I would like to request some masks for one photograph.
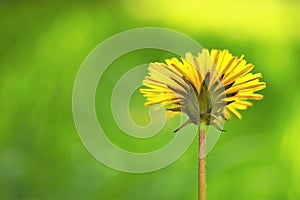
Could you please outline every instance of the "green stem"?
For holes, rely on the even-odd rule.
[[[206,200],[206,164],[205,145],[205,125],[201,124],[200,126],[199,124],[199,134],[198,159],[198,200]]]

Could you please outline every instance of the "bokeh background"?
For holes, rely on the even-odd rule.
[[[263,101],[254,102],[254,107],[242,112],[243,120],[233,119],[224,126],[229,131],[222,135],[214,149],[207,157],[208,199],[300,199],[300,125],[299,85],[300,71],[300,0],[258,0],[250,1],[228,0],[203,1],[197,0],[174,1],[168,0],[161,1],[155,0],[79,1],[66,2],[58,1],[8,1],[0,0],[0,199],[181,199],[197,199],[197,145],[196,140],[183,156],[172,165],[156,172],[144,174],[131,174],[115,171],[103,165],[90,155],[81,142],[75,128],[72,116],[72,89],[76,74],[83,60],[97,44],[114,34],[136,27],[153,26],[170,28],[191,36],[206,48],[228,49],[235,55],[245,54],[247,61],[255,64],[254,72],[262,72],[264,76],[263,81],[267,82],[267,88],[261,92],[265,97]],[[131,68],[139,64],[154,61],[161,61],[168,57],[169,53],[151,49],[133,52],[118,59],[105,73],[99,84],[96,105],[100,122],[108,132],[107,136],[116,144],[131,151],[144,152],[157,149],[172,139],[172,131],[176,126],[171,120],[163,131],[153,138],[142,140],[128,138],[115,124],[109,106],[112,89],[119,77]],[[138,124],[147,124],[149,120],[143,99],[137,91],[132,98],[130,106],[132,117]]]

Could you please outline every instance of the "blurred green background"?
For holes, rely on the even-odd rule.
[[[195,141],[184,155],[172,165],[156,172],[144,174],[129,174],[115,171],[103,165],[91,156],[82,144],[76,131],[72,116],[72,89],[77,71],[87,54],[100,42],[112,35],[135,27],[154,26],[171,28],[191,36],[206,48],[228,49],[235,55],[245,54],[246,60],[257,65],[253,72],[262,72],[264,76],[263,81],[267,82],[267,88],[261,92],[265,97],[263,101],[254,102],[254,107],[242,112],[243,120],[233,119],[224,125],[228,132],[222,135],[214,149],[207,157],[208,199],[300,199],[300,125],[299,85],[300,71],[300,1],[294,0],[239,1],[235,0],[224,1],[220,0],[210,1],[187,0],[183,1],[159,0],[77,1],[70,2],[52,1],[6,1],[0,0],[0,193],[0,199],[192,199],[197,199],[197,145]],[[109,103],[113,86],[120,76],[132,67],[146,62],[161,61],[168,57],[168,53],[163,53],[156,50],[145,50],[130,53],[117,60],[105,73],[97,91],[97,114],[104,128],[115,134],[107,135],[115,143],[125,149],[137,151],[154,150],[164,145],[174,137],[171,131],[178,126],[171,122],[158,136],[143,141],[127,137],[116,125],[110,112]],[[132,97],[131,113],[136,122],[142,124],[149,122],[147,111],[143,106],[144,99],[137,93]]]

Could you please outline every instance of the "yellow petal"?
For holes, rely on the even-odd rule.
[[[229,105],[229,106],[226,107],[229,111],[239,119],[242,119],[242,115],[235,109]]]

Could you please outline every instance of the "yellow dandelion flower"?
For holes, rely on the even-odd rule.
[[[179,127],[176,132],[189,123],[211,125],[221,130],[222,118],[228,120],[232,114],[241,120],[242,116],[238,110],[244,110],[253,105],[247,100],[259,100],[264,97],[260,94],[253,93],[266,87],[266,83],[258,81],[262,76],[261,72],[254,74],[250,72],[255,66],[246,62],[243,55],[239,58],[233,55],[226,50],[211,50],[210,53],[207,49],[203,49],[196,57],[190,53],[186,53],[185,58],[181,58],[181,61],[176,58],[167,59],[164,63],[151,63],[148,69],[149,73],[143,81],[143,85],[147,87],[139,90],[148,101],[144,104],[147,106],[158,104],[166,108],[169,114],[184,113],[188,115],[189,120]]]

